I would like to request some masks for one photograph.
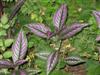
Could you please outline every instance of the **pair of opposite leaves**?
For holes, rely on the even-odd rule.
[[[43,24],[38,23],[36,24],[30,24],[27,26],[32,32],[38,36],[42,37],[43,38],[48,38],[46,39],[53,37],[51,36],[57,35],[60,37],[58,38],[62,40],[63,39],[67,39],[73,36],[77,33],[81,31],[81,30],[89,24],[85,23],[75,23],[70,26],[66,26],[65,24],[67,17],[68,12],[67,11],[67,6],[64,4],[62,5],[61,6],[54,15],[53,19],[53,23],[55,28],[55,32],[51,32],[51,29]]]
[[[46,26],[43,24],[38,23],[36,24],[30,24],[27,26],[34,34],[43,38],[47,38],[47,39],[51,38],[56,35],[58,36],[60,40],[67,39],[73,36],[79,32],[85,27],[89,25],[86,23],[74,23],[74,24],[70,26],[66,26],[65,24],[65,20],[66,22],[68,12],[66,11],[68,11],[67,8],[66,4],[62,4],[61,6],[54,15],[53,19],[53,23],[55,28],[55,32],[51,32],[50,28]],[[59,52],[57,51],[55,51],[48,56],[47,65],[47,75],[49,75],[49,74],[55,67],[59,60]],[[80,58],[76,57],[70,57],[65,60],[67,60],[72,64],[70,65],[73,65],[73,61],[72,62],[68,60],[71,60],[69,59],[73,60],[72,59],[74,60],[75,58],[75,62],[74,63],[78,63],[82,60]]]
[[[27,27],[35,34],[43,38],[51,38],[52,36],[52,35],[56,34],[58,35],[60,39],[66,39],[71,37],[80,31],[85,27],[88,25],[86,23],[82,24],[80,23],[76,23],[69,27],[66,27],[65,24],[66,19],[67,15],[67,7],[64,3],[58,10],[55,14],[53,20],[55,28],[55,32],[53,32],[55,33],[51,32],[50,28],[46,26],[43,24],[31,24],[28,26]],[[20,59],[23,59],[26,53],[27,49],[27,41],[25,37],[24,38],[23,34],[21,30],[16,41],[12,47],[13,53],[13,62],[16,63]],[[53,69],[56,64],[58,59],[55,57],[58,57],[58,52],[54,52],[53,54],[50,54],[49,58],[48,56],[47,71],[47,75],[49,74],[52,69]],[[9,67],[9,63],[11,67],[12,64],[9,62],[7,61],[0,61],[1,65],[4,65],[1,67]],[[22,60],[20,62],[20,64],[22,64]]]
[[[24,35],[23,31],[21,30],[19,33],[17,38],[15,42],[12,46],[12,54],[13,52],[12,57],[13,62],[5,59],[1,59],[0,62],[0,68],[15,68],[20,65],[26,62],[26,60],[24,58],[26,54],[27,50],[27,40],[25,36]],[[18,69],[19,74],[22,75],[27,75],[25,71],[20,69],[19,71]],[[16,75],[16,71],[13,71],[12,75]]]
[[[51,32],[50,28],[48,27],[43,24],[29,24],[29,26],[27,26],[33,33],[43,38],[48,38],[46,39],[50,38],[55,34],[59,36],[59,39],[67,39],[73,36],[77,33],[81,31],[81,30],[89,24],[85,23],[82,23],[84,24],[78,23],[74,23],[73,25],[69,26],[65,26],[65,22],[67,17],[67,6],[64,4],[62,5],[61,6],[55,14],[53,18],[54,28],[55,26],[55,32]],[[47,75],[51,72],[57,63],[59,58],[58,59],[59,55],[59,53],[60,52],[56,51],[52,53],[48,56],[47,67]],[[14,51],[13,51],[15,55],[16,56],[16,55],[19,56],[18,54],[20,54],[19,51],[21,49],[17,49],[18,45],[18,42],[20,41],[22,42],[21,46],[22,44],[22,50],[23,50],[21,58],[22,58],[24,57],[26,52],[26,47],[24,51],[24,48],[27,43],[25,44],[24,45],[25,41],[26,40],[18,40],[21,38],[17,39],[17,43],[16,41],[17,44],[13,45],[13,47],[12,47]],[[76,57],[68,57],[70,58],[66,58],[66,62],[67,61],[73,65],[75,63],[71,61],[68,60],[72,59],[71,60],[73,59],[74,60],[75,58],[76,62],[76,63],[82,61],[80,58]],[[93,14],[95,15],[98,25],[100,24],[100,12],[94,11]],[[18,57],[17,57],[14,58],[13,56],[13,59],[17,59],[18,61]],[[20,33],[19,36],[20,38]]]

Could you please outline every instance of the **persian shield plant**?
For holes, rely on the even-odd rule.
[[[18,70],[19,73],[18,74],[21,75],[27,75],[25,71],[21,69],[19,69],[19,67],[20,65],[25,63],[27,61],[24,59],[27,51],[27,40],[22,30],[21,30],[18,35],[17,39],[16,40],[12,46],[12,54],[13,52],[12,59],[14,61],[6,60],[0,60],[0,68],[13,68],[14,70],[12,73],[12,75],[16,75],[17,73],[16,71]]]
[[[70,26],[66,26],[66,20],[68,16],[68,8],[66,4],[62,4],[60,8],[58,9],[54,15],[53,20],[54,28],[55,28],[54,32],[51,32],[51,29],[45,25],[40,23],[36,23],[30,24],[27,26],[31,31],[32,32],[36,35],[40,37],[45,39],[52,40],[57,44],[59,43],[58,47],[60,47],[54,51],[55,52],[50,53],[47,59],[47,73],[45,74],[49,75],[52,70],[54,70],[54,69],[59,62],[59,61],[61,57],[60,58],[61,51],[62,41],[66,39],[68,39],[72,37],[78,33],[84,28],[88,26],[88,24],[86,23],[74,23]],[[82,63],[85,61],[83,60],[79,57],[75,56],[76,57],[72,56],[70,58],[70,56],[66,58],[64,58],[66,59],[62,61],[66,61],[68,65],[76,65],[80,63]],[[56,39],[53,39],[54,38]]]

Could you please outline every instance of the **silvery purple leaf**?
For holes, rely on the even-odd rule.
[[[100,40],[100,36],[99,34],[96,38],[96,41],[99,42]]]
[[[15,42],[12,46],[13,56],[12,55],[13,61],[15,64],[16,62],[17,61],[20,59],[23,59],[24,58],[27,51],[27,40],[25,36],[24,35],[23,31],[21,30],[19,33],[17,38]]]
[[[51,32],[50,28],[44,25],[45,24],[41,24],[37,23],[39,24],[29,24],[29,26],[27,26],[34,34],[43,38],[49,38],[51,36]]]
[[[98,24],[99,29],[100,27],[100,11],[93,11],[93,15],[94,15]]]
[[[53,21],[55,28],[58,30],[62,29],[63,26],[66,20],[67,14],[67,8],[66,4],[65,4],[61,5],[61,6],[55,14],[54,13]]]
[[[13,63],[11,61],[5,60],[0,60],[0,68],[13,68]]]
[[[57,64],[59,59],[59,55],[58,51],[56,51],[52,53],[48,56],[47,65],[47,75],[49,75],[50,72],[55,68]]]
[[[82,63],[86,62],[85,61],[79,57],[75,56],[71,56],[66,58],[65,57],[65,61],[66,61],[68,65],[76,65]]]
[[[21,69],[17,71],[16,70],[12,72],[12,75],[27,75],[26,71],[25,70],[21,70]]]
[[[27,61],[25,60],[18,60],[17,62],[16,60],[15,66],[18,66],[25,63]]]
[[[39,52],[35,54],[37,55],[36,56],[40,58],[41,59],[46,60],[48,56],[50,53],[51,52]]]
[[[26,69],[28,74],[33,75],[38,75],[41,71],[41,70],[37,68],[38,69],[28,68]]]
[[[89,25],[86,23],[80,24],[82,23],[74,23],[73,25],[66,27],[64,26],[62,30],[63,31],[60,31],[59,35],[60,39],[67,39],[73,36],[79,32],[85,27]]]

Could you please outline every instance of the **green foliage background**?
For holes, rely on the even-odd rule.
[[[25,4],[22,7],[20,11],[17,16],[17,22],[19,25],[19,27],[17,27],[17,25],[14,26],[15,30],[14,30],[16,34],[14,35],[16,35],[18,31],[23,25],[27,25],[31,23],[44,23],[46,25],[50,26],[50,27],[54,32],[54,28],[52,19],[55,12],[60,6],[63,2],[64,3],[68,5],[68,16],[67,20],[66,25],[70,25],[75,22],[85,22],[90,24],[90,26],[84,29],[82,32],[75,36],[69,39],[70,44],[77,49],[73,52],[69,52],[69,55],[78,55],[83,56],[84,53],[86,53],[90,55],[85,65],[86,65],[87,75],[99,75],[100,73],[100,65],[97,60],[98,60],[98,52],[96,50],[96,45],[98,44],[95,40],[96,37],[99,33],[100,35],[100,30],[98,29],[97,24],[94,17],[93,18],[92,11],[95,10],[100,10],[100,0],[26,0]],[[33,49],[34,46],[37,52],[38,51],[46,51],[51,52],[52,50],[48,44],[48,42],[47,41],[40,38],[36,36],[32,35],[31,34],[28,38],[29,42],[28,47]],[[37,65],[40,66],[40,69],[45,72],[45,71],[42,64],[46,64],[44,62],[40,61],[37,60],[35,64],[39,64]],[[66,75],[65,72],[60,72],[56,70],[50,75]],[[13,4],[9,5],[8,3],[8,8],[5,9],[5,12],[9,14],[11,13],[8,11],[13,10],[9,7],[13,6]],[[45,75],[43,72],[41,75]],[[69,73],[68,75],[70,75]]]

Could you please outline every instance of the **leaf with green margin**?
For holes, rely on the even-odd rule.
[[[12,57],[12,51],[9,50],[9,51],[4,52],[3,55],[4,58],[7,59]]]
[[[2,48],[3,44],[2,39],[0,39],[0,45]]]
[[[3,25],[0,21],[0,27],[1,29]]]
[[[6,39],[5,41],[4,39],[5,45],[5,47],[9,47],[13,42],[15,40],[11,39]]]
[[[6,14],[2,14],[4,15],[2,16],[0,21],[1,21],[2,24],[6,24],[8,22],[8,18]]]
[[[0,30],[0,36],[6,36],[6,30]]]
[[[11,26],[8,24],[5,25],[3,25],[2,28],[7,29]]]

